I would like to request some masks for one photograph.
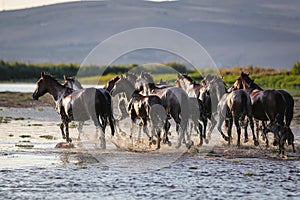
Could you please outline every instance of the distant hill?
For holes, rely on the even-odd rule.
[[[277,68],[290,68],[295,62],[300,60],[299,48],[300,44],[300,1],[291,0],[283,1],[277,0],[255,1],[233,0],[215,1],[209,0],[195,1],[189,0],[159,3],[136,0],[120,0],[118,1],[100,1],[67,3],[15,11],[6,11],[0,12],[0,58],[5,60],[37,62],[75,62],[80,63],[96,45],[114,34],[134,28],[149,26],[169,28],[183,33],[194,39],[205,47],[219,67],[250,64],[262,66],[269,66]],[[136,63],[177,61],[178,57],[157,51],[150,50],[143,52],[137,52],[133,55],[121,58],[119,62]]]

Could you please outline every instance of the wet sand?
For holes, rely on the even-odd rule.
[[[54,148],[58,143],[63,142],[58,125],[60,119],[53,107],[36,107],[32,108],[15,108],[1,107],[0,112],[1,119],[0,154],[1,159],[0,168],[1,173],[0,194],[3,198],[69,198],[140,199],[155,199],[159,198],[170,199],[187,199],[244,198],[248,199],[259,198],[300,198],[300,192],[297,186],[300,180],[299,128],[294,122],[296,141],[296,153],[291,152],[291,146],[287,147],[287,158],[278,157],[277,147],[265,148],[263,141],[259,141],[261,146],[255,147],[252,140],[240,147],[236,147],[236,141],[229,147],[217,132],[213,133],[211,142],[201,147],[194,146],[189,151],[183,146],[178,149],[174,148],[177,139],[173,128],[171,136],[172,146],[163,145],[161,150],[157,151],[147,146],[147,142],[137,143],[130,147],[129,138],[120,131],[115,137],[111,137],[109,128],[106,129],[107,149],[103,150],[99,149],[99,143],[92,122],[86,121],[84,128],[84,133],[79,141],[75,123],[71,125],[70,133],[76,148]],[[129,121],[125,120],[122,126],[127,133],[129,125]],[[198,143],[197,135],[193,135],[194,143]],[[134,146],[135,152],[130,151]],[[271,134],[269,140],[273,140]],[[233,132],[235,136],[235,127]]]

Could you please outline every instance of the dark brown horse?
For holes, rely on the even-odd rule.
[[[105,136],[103,126],[99,120],[99,115],[109,115],[111,110],[107,103],[105,96],[98,90],[94,88],[89,88],[75,91],[72,89],[62,85],[51,76],[43,72],[42,71],[40,79],[37,82],[37,86],[35,90],[32,95],[33,99],[38,100],[42,96],[47,93],[51,94],[56,104],[56,108],[61,117],[62,122],[60,126],[63,138],[68,142],[72,141],[69,136],[69,132],[68,125],[71,121],[85,121],[91,118],[96,128],[97,136],[100,129],[100,144],[102,149],[106,148]],[[114,133],[112,130],[112,136]]]
[[[294,108],[294,100],[293,98],[287,91],[278,89],[276,91],[282,94],[283,95],[286,102],[285,119],[285,125],[288,127],[290,127],[291,122],[293,118]],[[252,84],[253,89],[263,90],[262,88],[255,83],[254,82],[249,76],[250,75],[242,72],[240,76],[247,84]]]
[[[100,118],[103,126],[104,131],[106,127],[109,120],[110,128],[111,126],[111,131],[114,135],[115,129],[115,120],[113,116],[113,112],[112,99],[110,94],[109,91],[103,88],[98,88],[97,90],[102,93],[101,97],[105,95],[106,101],[107,102],[103,102],[103,105],[106,106],[111,109],[107,114],[100,114]],[[64,75],[64,86],[71,88],[74,90],[82,90],[83,88],[80,82],[74,77],[68,77]],[[83,124],[84,123],[80,122],[78,127],[79,133],[79,139],[80,137],[80,133],[82,132],[82,128]]]
[[[166,112],[159,97],[155,95],[145,96],[140,94],[138,90],[135,90],[133,93],[129,102],[128,110],[130,114],[131,122],[132,129],[137,119],[141,119],[144,133],[148,136],[149,140],[149,145],[151,145],[153,140],[153,135],[157,135],[157,149],[160,149],[161,133],[164,129],[164,141],[168,142],[167,136],[169,124]],[[150,124],[151,128],[151,135],[149,135],[148,128],[148,121]],[[130,138],[133,132],[131,128],[131,130]]]
[[[191,147],[190,135],[187,130],[188,126],[189,114],[189,101],[190,103],[188,96],[185,91],[181,88],[169,86],[157,86],[152,82],[153,83],[144,84],[144,91],[145,89],[151,93],[152,94],[159,96],[162,100],[163,105],[167,112],[169,118],[175,119],[174,120],[176,124],[176,131],[179,137],[178,138],[178,142],[176,148],[180,147],[182,142],[185,143],[187,148]]]
[[[229,93],[224,94],[220,101],[219,100],[218,108],[218,112],[219,118],[218,127],[217,127],[223,138],[226,138],[225,134],[222,131],[222,125],[225,120],[226,120],[227,124],[228,131],[227,129],[228,135],[228,144],[230,144],[231,140],[231,132],[233,123],[233,121],[236,127],[238,136],[237,143],[238,147],[240,144],[241,127],[240,124],[245,124],[245,116],[247,116],[247,118],[250,122],[250,126],[252,131],[253,138],[255,146],[258,146],[259,144],[255,136],[254,130],[254,126],[252,116],[252,106],[250,97],[248,93],[244,90],[236,90]],[[245,128],[245,142],[249,141],[248,140],[247,129],[247,125]]]
[[[252,103],[252,113],[253,117],[257,120],[264,121],[270,121],[268,127],[276,126],[281,125],[279,126],[284,126],[284,116],[286,109],[286,101],[283,95],[279,92],[275,90],[263,90],[257,85],[253,82],[247,83],[244,79],[243,72],[233,85],[231,89],[244,89],[248,91],[250,95]],[[278,131],[274,132],[275,143],[279,141],[279,135]],[[268,140],[267,145],[268,147]],[[279,130],[275,129],[273,130]]]

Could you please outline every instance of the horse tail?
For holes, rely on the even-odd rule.
[[[284,94],[283,92],[286,102],[286,109],[285,116],[286,126],[290,127],[291,122],[293,118],[294,110],[294,100],[293,98],[289,93],[285,92]]]
[[[115,130],[115,120],[113,116],[114,115],[111,115],[107,118],[109,118],[109,120],[111,131],[111,135],[114,136]]]
[[[286,109],[285,99],[283,95],[281,93],[277,92],[275,94],[275,99],[277,107],[276,123],[277,121],[280,125],[284,126],[284,116]]]

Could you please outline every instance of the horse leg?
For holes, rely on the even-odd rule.
[[[210,140],[211,139],[211,135],[213,130],[217,124],[217,122],[212,113],[210,120],[211,122],[211,124],[208,131],[208,138],[206,139]],[[224,137],[223,138],[227,141]]]
[[[237,131],[238,138],[237,139],[237,146],[240,146],[240,142],[241,128],[239,124],[239,117],[235,115],[233,116],[234,118],[234,123],[236,127]]]
[[[149,140],[149,146],[151,146],[152,142],[152,138],[149,134],[148,130],[148,126],[147,119],[146,118],[142,118],[143,127],[143,131],[147,136]]]
[[[111,135],[114,136],[115,130],[115,123],[116,123],[114,118],[113,115],[111,115],[109,116],[109,120],[111,131]]]
[[[230,118],[226,119],[228,124],[227,132],[228,136],[228,140],[226,141],[228,141],[228,145],[232,144],[231,143],[232,137],[232,133],[233,119],[231,116]]]
[[[203,136],[205,140],[205,143],[208,144],[209,142],[209,141],[206,137],[207,122],[207,119],[200,120],[203,122]]]
[[[158,127],[156,128],[157,136],[157,149],[156,147],[157,150],[160,149],[161,135],[161,131],[160,127]]]
[[[203,132],[203,127],[201,123],[199,122],[198,121],[199,135],[200,142],[198,146],[202,146],[203,144],[203,138],[205,138],[205,134],[203,133],[204,131]]]
[[[168,135],[171,124],[169,122],[167,118],[164,124],[164,131],[163,142],[165,145],[167,142],[170,147],[171,143],[169,140]]]
[[[266,142],[266,148],[270,147],[269,146],[269,141],[267,135],[268,131],[266,125],[264,121],[262,121],[262,134],[263,138]]]
[[[104,128],[101,124],[99,120],[99,116],[98,113],[94,113],[91,117],[93,122],[94,122],[94,124],[96,128],[96,138],[99,134],[98,134],[100,130],[100,133],[99,139],[100,141],[100,148],[102,149],[106,149],[106,145],[105,136]]]
[[[244,143],[247,143],[249,141],[247,127],[248,129],[248,117],[246,120],[244,116],[242,116],[241,119],[241,123],[240,123],[244,130]]]
[[[254,145],[257,146],[259,145],[259,143],[256,137],[255,138],[254,125],[253,120],[251,116],[248,116],[248,121],[249,119],[251,129],[254,142]]]
[[[66,139],[66,136],[64,130],[64,125],[63,121],[60,125],[60,127],[63,139]]]
[[[225,141],[229,141],[229,145],[230,143],[230,138],[228,136],[230,135],[227,136],[223,133],[222,128],[223,122],[225,121],[225,117],[223,115],[219,115],[219,120],[217,126],[218,131],[219,131]]]
[[[259,140],[259,133],[260,129],[259,125],[259,121],[255,119],[256,133],[257,140]]]
[[[83,130],[82,132],[84,122],[80,121],[78,125],[78,128],[77,129],[79,133],[78,134],[78,139],[80,140],[81,137],[80,137],[83,132]]]
[[[66,137],[66,141],[70,143],[71,141],[72,143],[72,139],[69,137],[69,131],[68,122],[64,122]]]
[[[107,125],[107,117],[103,115],[100,116],[102,123],[102,129],[104,133]]]

